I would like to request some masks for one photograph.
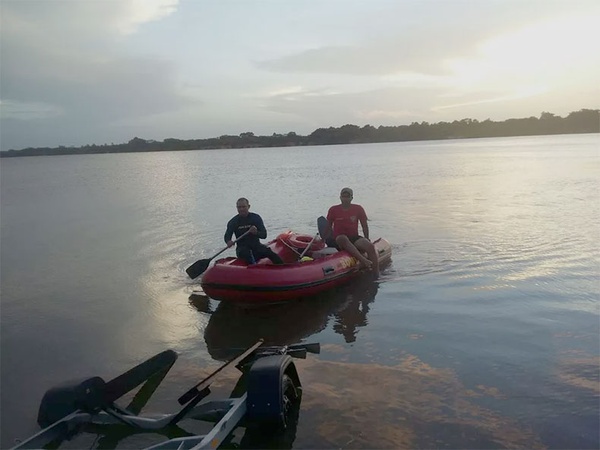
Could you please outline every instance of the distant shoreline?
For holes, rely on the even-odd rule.
[[[495,122],[490,120],[480,121],[472,119],[463,119],[459,121],[433,123],[423,122],[397,126],[380,126],[376,128],[370,125],[363,126],[347,125],[337,128],[320,128],[305,137],[292,132],[285,134],[274,133],[270,136],[256,136],[251,132],[246,132],[239,135],[224,135],[217,138],[183,140],[170,138],[163,141],[147,140],[135,137],[125,144],[86,145],[79,147],[53,147],[27,148],[20,150],[0,151],[0,157],[15,157],[145,152],[207,150],[243,148],[293,147],[302,146],[396,142],[525,136],[571,134],[600,133],[600,109],[584,109],[567,114],[565,118],[544,111],[539,118],[533,117]]]

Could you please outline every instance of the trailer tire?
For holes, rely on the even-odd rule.
[[[294,373],[288,374],[287,372],[282,375],[280,389],[282,394],[279,414],[273,415],[256,420],[246,424],[246,430],[240,443],[241,448],[292,448],[295,440],[296,436],[302,393],[301,386],[294,381]]]
[[[298,391],[291,377],[287,373],[282,376],[282,393],[281,418],[281,423],[278,424],[279,427],[285,429],[288,425],[290,413],[294,405],[298,400],[299,396]]]
[[[298,410],[301,399],[302,387],[294,364],[290,355],[273,355],[261,358],[253,364],[248,374],[247,393],[248,408],[246,416],[249,423],[263,429],[274,430],[284,429],[288,426],[290,413],[294,411],[295,406]]]

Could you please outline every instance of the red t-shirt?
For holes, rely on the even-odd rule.
[[[345,235],[349,237],[358,236],[358,224],[361,219],[367,220],[367,217],[363,207],[357,204],[350,204],[349,209],[344,209],[341,204],[330,207],[327,216],[327,220],[333,228],[333,237],[336,238],[340,235]]]

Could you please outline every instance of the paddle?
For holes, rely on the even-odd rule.
[[[317,218],[318,232],[313,238],[304,250],[299,256],[298,259],[301,260],[310,248],[317,237],[320,235],[324,242],[325,240],[324,234],[328,231],[328,223],[324,215]]]
[[[186,272],[191,279],[195,279],[205,271],[208,267],[212,259],[213,259],[222,253],[230,247],[226,247],[211,257],[207,259],[202,259],[197,261],[185,270]],[[251,231],[249,230],[233,241],[235,243],[247,235]]]

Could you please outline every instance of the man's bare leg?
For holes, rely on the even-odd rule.
[[[358,250],[367,254],[368,258],[372,264],[371,269],[375,278],[379,277],[379,264],[377,252],[375,248],[374,244],[365,238],[359,238],[354,244]]]
[[[358,260],[362,267],[369,269],[373,268],[372,267],[372,262],[362,254],[356,246],[350,242],[346,235],[341,235],[336,238],[336,242],[340,249],[345,250]]]

